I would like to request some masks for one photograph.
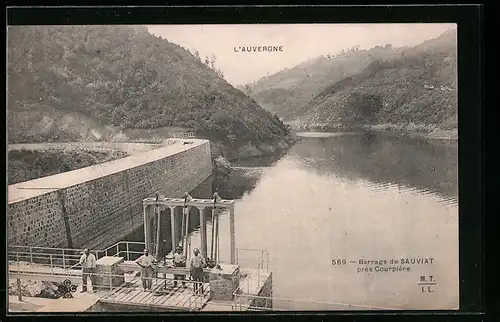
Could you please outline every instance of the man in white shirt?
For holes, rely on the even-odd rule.
[[[82,266],[82,281],[83,283],[81,292],[86,292],[87,290],[87,277],[89,277],[92,286],[93,292],[97,292],[94,286],[94,280],[96,264],[96,257],[91,253],[90,253],[89,249],[85,249],[84,252],[81,257],[79,262]]]
[[[144,249],[144,254],[135,261],[141,268],[141,273],[142,283],[144,290],[144,291],[149,290],[151,291],[152,287],[153,267],[153,263],[156,262],[155,258],[151,255],[149,253],[148,249]]]
[[[194,281],[195,281],[194,286],[194,291],[196,292],[200,291],[202,295],[203,293],[203,276],[204,274],[203,269],[206,265],[206,264],[205,260],[201,254],[199,254],[199,251],[196,247],[193,251],[194,255],[191,259],[190,262],[190,267],[191,275]]]
[[[183,254],[182,247],[178,246],[176,249],[176,251],[173,256],[173,263],[175,267],[185,267],[186,265],[186,260],[184,255]],[[185,275],[174,274],[174,287],[177,287],[177,280],[182,280],[182,286],[186,288],[186,285],[184,281],[185,279]]]

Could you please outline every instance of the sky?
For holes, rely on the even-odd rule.
[[[216,55],[215,65],[223,72],[225,80],[235,86],[253,82],[267,75],[273,74],[285,68],[290,68],[309,59],[315,58],[321,55],[334,54],[357,45],[361,49],[368,49],[378,45],[390,44],[394,46],[412,46],[436,37],[448,30],[457,28],[455,24],[415,24],[268,24],[214,25],[151,25],[147,26],[150,33],[159,36],[188,49],[193,53],[197,49],[202,57]],[[281,51],[242,52],[240,47],[283,46]]]

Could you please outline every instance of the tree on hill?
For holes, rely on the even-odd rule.
[[[406,48],[398,55],[391,59],[379,59],[372,62],[362,71],[331,84],[323,91],[308,102],[294,114],[297,123],[308,124],[320,123],[335,127],[366,125],[391,124],[400,128],[409,125],[419,124],[428,129],[440,128],[445,129],[457,128],[456,47],[453,39],[448,34],[436,39],[410,49]]]
[[[271,112],[276,114],[288,121],[293,120],[295,116],[307,102],[322,92],[330,85],[346,77],[360,72],[372,62],[376,60],[391,58],[399,54],[401,49],[397,48],[385,48],[381,46],[367,50],[360,50],[358,44],[350,48],[345,48],[336,54],[331,54],[304,62],[292,68],[285,69],[267,77],[262,78],[252,85],[252,91],[250,95],[262,106]]]
[[[35,129],[44,114],[56,117],[70,113],[77,113],[107,125],[111,125],[124,129],[152,129],[160,127],[183,127],[190,128],[199,133],[204,133],[212,139],[225,142],[229,135],[234,135],[242,145],[248,142],[271,142],[282,140],[287,134],[287,128],[275,122],[273,115],[263,109],[251,99],[221,79],[222,73],[206,66],[194,55],[177,45],[149,34],[145,27],[111,26],[17,26],[8,28],[8,88],[9,140],[27,140],[25,133],[32,133],[30,138],[51,139]],[[53,128],[62,137],[65,128]]]

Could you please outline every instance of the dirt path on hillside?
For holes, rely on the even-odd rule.
[[[8,145],[9,151],[18,150],[44,150],[48,149],[69,150],[78,150],[82,149],[87,150],[103,151],[114,150],[119,150],[130,154],[134,154],[148,151],[160,147],[162,144],[138,143],[129,143],[99,142],[66,142],[62,143],[41,143],[11,144]]]

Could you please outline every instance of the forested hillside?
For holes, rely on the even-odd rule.
[[[402,52],[397,59],[379,60],[372,63],[362,72],[332,84],[306,104],[293,115],[296,124],[316,128],[341,128],[363,126],[391,129],[406,129],[428,132],[438,129],[443,130],[452,130],[457,128],[457,62],[456,31],[450,31],[437,38]]]
[[[216,70],[210,68],[184,48],[148,33],[146,27],[134,26],[17,26],[8,28],[8,138],[10,143],[110,139],[119,132],[134,129],[153,129],[165,127],[180,127],[194,130],[198,136],[209,138],[228,151],[242,149],[256,154],[286,145],[288,129],[278,118],[263,109],[253,100],[227,83]]]
[[[382,46],[378,46],[368,50],[362,50],[354,47],[336,54],[328,54],[302,63],[294,67],[263,78],[252,84],[248,84],[241,89],[253,98],[263,107],[288,121],[292,120],[295,112],[331,84],[353,74],[360,72],[375,60],[386,58],[397,57],[406,48],[394,48],[389,44]]]
[[[8,152],[8,184],[14,184],[43,177],[57,174],[62,172],[75,170],[105,162],[111,161],[128,156],[129,154],[123,151],[118,150],[98,151],[90,149],[66,150],[50,149],[44,150],[14,150]]]

